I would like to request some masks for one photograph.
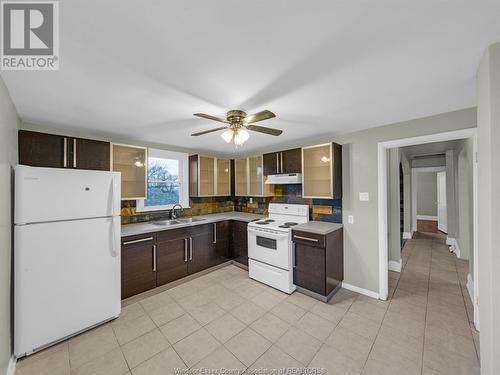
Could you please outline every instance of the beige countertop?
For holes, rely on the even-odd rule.
[[[325,235],[327,234],[343,228],[343,224],[326,222],[320,221],[310,221],[310,222],[294,226],[293,229],[296,230],[308,232],[318,234]]]
[[[197,216],[195,217],[203,220],[190,223],[185,223],[167,226],[155,225],[150,222],[121,225],[121,236],[124,237],[167,230],[199,225],[221,221],[230,220],[235,220],[239,221],[250,222],[257,219],[261,219],[267,217],[264,215],[255,214],[234,211],[228,212]]]

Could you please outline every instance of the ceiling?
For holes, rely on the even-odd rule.
[[[443,155],[449,150],[459,150],[463,146],[464,140],[453,140],[449,141],[437,142],[408,146],[400,148],[402,152],[406,154],[409,159],[421,157]]]
[[[475,74],[481,56],[487,46],[500,39],[500,1],[401,1],[313,1],[298,0],[252,1],[218,0],[205,1],[185,0],[174,1],[152,0],[142,6],[135,0],[66,0],[60,2],[60,70],[55,72],[1,71],[23,122],[56,128],[107,134],[144,142],[152,142],[209,152],[234,153],[233,147],[223,142],[218,133],[194,138],[189,133],[217,127],[218,123],[191,116],[198,111],[223,116],[228,109],[242,109],[250,113],[265,109],[275,112],[278,117],[258,124],[283,129],[283,136],[274,137],[254,133],[240,151],[249,152],[298,143],[305,139],[320,138],[468,107],[475,106]]]

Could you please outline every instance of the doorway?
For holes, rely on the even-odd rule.
[[[477,152],[477,128],[470,128],[461,130],[416,137],[406,138],[382,142],[378,143],[378,195],[379,261],[379,298],[383,300],[387,300],[389,291],[388,282],[388,253],[389,249],[388,236],[388,185],[387,178],[388,174],[387,159],[387,149],[446,141],[470,139],[473,145],[473,155]],[[477,225],[477,160],[474,159],[473,167],[473,234],[474,238],[473,251],[473,259],[474,275],[478,276]],[[474,322],[477,328],[479,325],[479,318],[477,301],[479,296],[478,283],[474,282],[471,288],[471,295],[474,302]]]

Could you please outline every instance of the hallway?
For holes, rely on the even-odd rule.
[[[460,260],[450,253],[445,243],[445,236],[441,234],[425,233],[416,232],[413,239],[406,241],[402,254],[403,270],[401,274],[389,272],[389,283],[391,299],[386,318],[390,317],[391,312],[403,313],[405,317],[407,334],[423,341],[423,354],[419,361],[415,357],[416,363],[420,362],[422,366],[422,374],[465,374],[479,374],[479,335],[473,327],[473,310],[466,286],[468,267],[468,261]],[[405,348],[403,344],[400,348],[394,347],[396,355]]]

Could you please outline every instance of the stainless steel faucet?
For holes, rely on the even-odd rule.
[[[177,218],[176,208],[178,207],[181,211],[182,213],[184,209],[183,208],[180,204],[176,204],[172,207],[171,212],[171,219],[174,220]]]

